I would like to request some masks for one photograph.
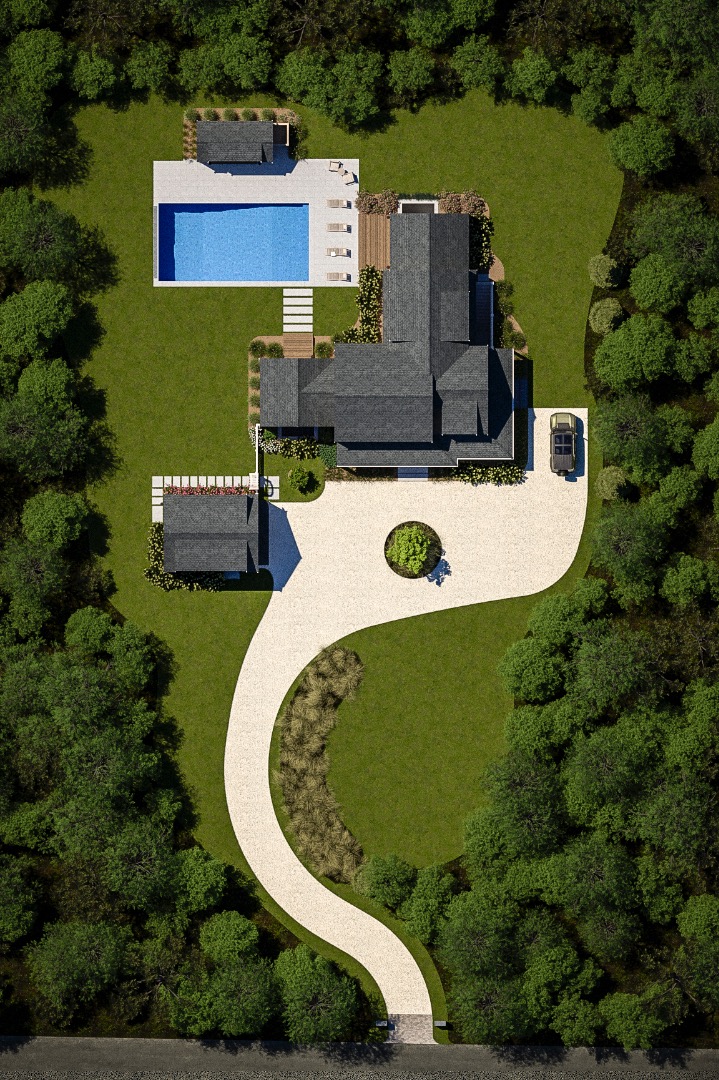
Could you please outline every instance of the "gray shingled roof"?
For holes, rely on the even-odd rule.
[[[299,427],[299,366],[303,360],[289,357],[282,358],[262,358],[260,362],[260,422],[262,426],[271,427]]]
[[[190,571],[256,571],[259,566],[260,517],[259,499],[252,495],[165,495],[163,500],[164,518],[164,567],[167,572]]]
[[[478,435],[478,408],[476,400],[465,397],[447,397],[442,400],[442,433],[446,435]]]
[[[261,422],[272,427],[334,426],[339,465],[456,465],[458,460],[510,460],[514,451],[513,404],[513,352],[478,344],[475,293],[478,276],[469,271],[469,218],[465,215],[398,214],[390,218],[390,269],[383,274],[383,344],[337,344],[334,361],[300,360],[262,361]]]
[[[265,162],[273,163],[273,123],[269,121],[197,121],[197,160],[205,164],[253,164]]]

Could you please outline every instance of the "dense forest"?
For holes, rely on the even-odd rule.
[[[367,1036],[367,1007],[355,983],[279,929],[259,906],[248,883],[193,843],[193,809],[173,761],[177,732],[162,705],[173,658],[112,607],[113,582],[95,556],[107,531],[85,489],[115,467],[113,439],[84,363],[101,333],[92,299],[116,281],[115,259],[97,231],[82,226],[37,191],[82,180],[89,158],[72,125],[76,109],[96,100],[117,108],[153,92],[187,104],[259,91],[312,107],[345,127],[382,126],[392,110],[483,88],[496,98],[552,106],[609,131],[609,150],[626,177],[613,235],[588,268],[595,289],[586,340],[587,381],[597,400],[594,422],[607,466],[595,480],[605,508],[594,531],[591,574],[569,596],[553,596],[536,606],[525,639],[510,649],[501,672],[518,705],[507,720],[508,753],[486,777],[491,804],[471,818],[459,867],[413,871],[398,860],[370,860],[360,871],[359,887],[399,912],[432,948],[447,975],[456,1036],[469,1041],[619,1042],[627,1046],[716,1041],[719,1004],[719,930],[717,771],[719,675],[719,185],[719,12],[711,0],[229,0],[0,0],[0,471],[4,495],[0,515],[0,1023],[5,1031],[239,1035],[278,1034],[301,1040]]]

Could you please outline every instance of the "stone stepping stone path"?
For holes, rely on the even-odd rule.
[[[291,288],[283,288],[283,333],[313,333],[313,288]]]

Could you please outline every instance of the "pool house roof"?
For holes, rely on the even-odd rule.
[[[165,494],[163,501],[164,543],[164,569],[168,572],[244,571],[257,572],[260,564],[260,501],[257,496],[240,494],[226,495],[187,495]]]
[[[273,163],[273,123],[269,121],[197,121],[197,160],[204,164],[258,164],[264,162]]]

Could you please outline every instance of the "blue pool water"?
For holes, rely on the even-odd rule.
[[[158,279],[168,281],[216,281],[239,282],[262,281],[307,281],[309,277],[309,208],[307,204],[160,204],[158,208]]]

